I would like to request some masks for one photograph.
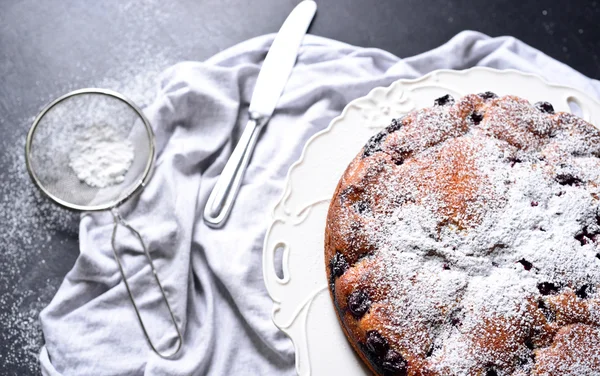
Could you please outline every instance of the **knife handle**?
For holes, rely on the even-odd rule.
[[[256,143],[259,133],[266,121],[267,120],[253,113],[250,113],[250,117],[244,130],[234,150],[225,166],[212,191],[205,206],[203,216],[205,223],[212,228],[221,228],[227,220],[241,184],[243,177]]]

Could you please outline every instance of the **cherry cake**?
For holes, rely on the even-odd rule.
[[[341,326],[356,352],[376,375],[443,376],[455,375],[492,376],[600,376],[600,130],[575,115],[555,111],[549,102],[532,103],[515,96],[500,97],[490,92],[455,99],[448,95],[436,99],[432,107],[411,112],[368,140],[341,177],[328,210],[325,238],[325,262],[331,295]]]

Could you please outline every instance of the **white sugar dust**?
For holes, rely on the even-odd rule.
[[[113,127],[107,124],[94,124],[84,130],[81,134],[77,136],[74,144],[72,150],[69,155],[69,165],[79,179],[92,187],[103,188],[123,182],[126,174],[130,167],[134,158],[134,149],[130,141],[120,137]]]

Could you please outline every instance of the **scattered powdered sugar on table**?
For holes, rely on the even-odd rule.
[[[0,308],[0,374],[10,374],[8,370],[20,369],[23,374],[39,374],[37,357],[43,341],[38,317],[39,313],[49,302],[62,280],[62,275],[57,275],[56,270],[60,270],[63,264],[72,264],[78,252],[77,243],[78,216],[53,204],[38,191],[30,180],[25,167],[24,152],[24,139],[19,142],[9,142],[4,139],[1,145],[3,153],[0,157],[0,181],[0,224]],[[41,274],[46,278],[38,278]]]
[[[599,375],[600,356],[598,335],[578,336],[580,343],[572,347],[588,349],[572,368],[561,366],[562,373],[544,373],[544,365],[534,364],[531,347],[551,367],[560,357],[552,352],[555,345],[549,333],[574,330],[571,324],[580,323],[597,331],[600,326],[600,160],[600,133],[581,120],[567,114],[548,115],[521,101],[509,99],[487,108],[480,98],[458,101],[456,106],[439,106],[409,115],[400,129],[388,132],[378,149],[371,143],[365,149],[375,150],[372,157],[354,162],[345,175],[362,195],[353,197],[339,217],[342,235],[364,231],[366,243],[350,241],[352,245],[377,250],[357,262],[375,265],[379,272],[370,274],[368,285],[388,292],[372,304],[383,304],[387,323],[383,324],[408,358],[415,357],[436,375],[512,375],[519,369],[519,375]],[[487,116],[475,124],[470,116],[474,110],[473,100]],[[362,208],[361,229],[356,227],[356,207]]]
[[[110,125],[104,124],[94,124],[86,128],[77,136],[72,150],[69,155],[69,165],[80,180],[93,187],[102,188],[123,182],[126,174],[134,158],[134,150],[131,142],[120,137]]]

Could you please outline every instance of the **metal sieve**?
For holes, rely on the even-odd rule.
[[[61,96],[46,106],[35,119],[27,135],[26,148],[26,162],[29,173],[36,186],[53,201],[67,208],[80,211],[92,211],[111,210],[114,221],[111,243],[113,254],[142,330],[152,350],[164,359],[175,355],[180,349],[183,343],[182,336],[150,255],[141,235],[122,218],[117,207],[143,188],[150,178],[155,156],[154,135],[149,122],[138,107],[133,102],[117,92],[104,89],[89,88],[74,91]],[[140,244],[151,268],[152,273],[162,295],[178,337],[178,343],[173,353],[167,354],[159,352],[151,340],[133,295],[117,250],[116,241],[119,225],[133,233]],[[127,170],[120,178],[120,182],[105,186],[93,186],[81,180],[70,164],[74,145],[89,136],[90,130],[99,124],[110,124],[111,134],[127,143],[133,150],[133,158]]]

